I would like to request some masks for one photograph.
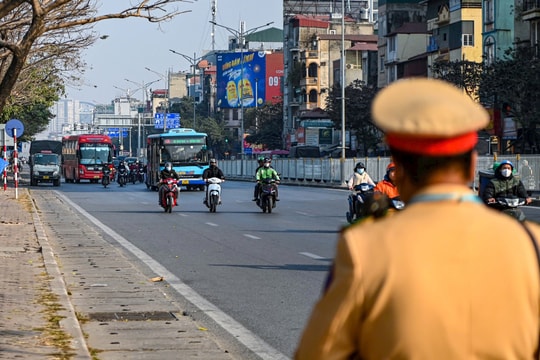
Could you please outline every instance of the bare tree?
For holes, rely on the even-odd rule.
[[[25,76],[33,67],[46,65],[52,76],[62,77],[54,72],[63,72],[67,73],[71,70],[83,68],[80,58],[80,52],[95,42],[99,36],[92,32],[92,27],[95,23],[110,19],[138,18],[157,23],[163,22],[190,10],[178,10],[177,4],[192,1],[180,0],[127,0],[125,9],[119,12],[98,15],[98,2],[94,0],[11,0],[0,2],[0,112],[6,104],[21,101],[27,97],[24,91],[28,88],[28,81],[35,81],[35,76]]]

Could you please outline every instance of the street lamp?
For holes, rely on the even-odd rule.
[[[145,67],[145,69],[161,77],[162,80],[166,81],[167,85],[167,92],[166,96],[165,107],[163,123],[163,132],[166,132],[167,128],[166,124],[167,120],[167,116],[169,103],[170,89],[170,71],[167,72],[167,76],[166,76],[147,67]]]
[[[345,126],[345,80],[345,24],[344,20],[345,16],[345,1],[343,0],[341,2],[342,9],[341,24],[341,59],[340,63],[341,81],[341,122],[342,132],[341,130],[342,143],[341,160],[340,158],[341,166],[341,181],[343,185],[345,182],[345,170],[346,142],[345,135],[346,137]]]
[[[198,62],[203,58],[202,56],[197,58],[195,52],[193,57],[183,54],[171,49],[168,50],[172,52],[173,53],[179,55],[185,58],[191,64],[192,68],[192,79],[196,78],[195,77],[195,68]],[[195,129],[196,121],[196,114],[195,91],[195,81],[193,84],[193,95],[192,93],[193,101],[193,129]]]
[[[221,27],[229,31],[232,35],[236,37],[238,45],[240,45],[241,61],[240,89],[240,103],[241,137],[241,158],[244,159],[244,104],[243,106],[244,98],[244,38],[259,29],[273,24],[272,22],[246,30],[245,29],[245,22],[242,21],[240,24],[240,32],[232,28],[219,24],[214,21],[210,21],[211,24]]]
[[[142,109],[146,109],[147,103],[147,87],[152,84],[160,80],[160,79],[152,81],[148,83],[142,82],[143,83],[138,83],[134,81],[128,79],[124,79],[125,81],[130,82],[140,87],[136,90],[141,89],[143,90],[143,104],[144,108]],[[137,156],[141,156],[141,113],[138,112],[138,129],[137,150]]]

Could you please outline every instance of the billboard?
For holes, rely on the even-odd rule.
[[[258,52],[247,51],[243,53],[243,63],[240,52],[217,54],[217,105],[222,108],[237,108],[242,106],[247,107],[254,107],[258,105],[262,105],[266,100],[266,53],[262,51]]]
[[[276,53],[267,54],[266,59],[266,101],[273,103],[280,102],[282,98],[283,94],[283,88],[282,83],[284,76],[284,60],[282,52],[274,52]]]

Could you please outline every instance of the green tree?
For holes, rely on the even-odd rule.
[[[495,60],[491,65],[487,66],[483,75],[480,88],[480,94],[483,102],[491,104],[496,108],[501,109],[504,104],[508,104],[511,110],[509,115],[513,117],[521,130],[517,141],[520,152],[525,152],[525,145],[532,149],[540,150],[539,137],[537,128],[540,123],[540,60],[537,55],[537,47],[520,47],[507,51],[502,59]]]
[[[371,104],[378,90],[377,88],[367,85],[362,80],[355,80],[350,85],[345,88],[345,122],[346,130],[350,130],[351,134],[356,135],[358,141],[363,154],[369,154],[370,150],[376,150],[382,139],[382,135],[372,122],[371,117]],[[330,91],[326,103],[326,110],[333,122],[336,129],[342,129],[341,110],[342,106],[341,97],[341,86],[334,86]]]
[[[277,102],[275,103],[266,103],[263,105],[254,109],[250,109],[246,114],[246,123],[252,130],[253,128],[252,134],[246,137],[246,141],[253,144],[264,145],[262,146],[268,149],[283,149],[283,140],[282,136],[283,130],[283,102]]]
[[[197,131],[199,131],[207,134],[209,142],[209,147],[212,151],[214,157],[220,157],[227,150],[227,138],[223,127],[215,118],[209,117],[197,117]]]

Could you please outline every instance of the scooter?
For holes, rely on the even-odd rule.
[[[366,183],[362,183],[353,187],[353,191],[349,194],[348,199],[349,210],[346,214],[346,218],[349,223],[352,223],[357,220],[369,215],[369,209],[366,208],[366,204],[373,198],[374,192],[374,186],[370,184]]]
[[[176,196],[178,189],[177,180],[170,178],[162,180],[161,186],[164,186],[165,188],[162,195],[163,197],[161,200],[161,205],[166,213],[171,213],[173,207],[177,205]]]
[[[118,173],[118,184],[122,187],[125,185],[127,185],[128,178],[128,174],[126,169],[124,168],[119,168]]]
[[[278,182],[274,179],[265,179],[261,181],[260,188],[260,192],[256,204],[261,208],[263,213],[272,213],[272,211],[276,206],[276,194],[277,186]]]
[[[496,203],[489,203],[488,205],[492,206],[497,209],[513,217],[521,222],[526,220],[525,214],[519,207],[526,203],[525,198],[521,198],[516,196],[510,196],[506,197],[500,197],[496,198]]]
[[[139,167],[138,170],[138,180],[140,183],[144,183],[145,173],[145,172],[143,167]]]
[[[208,188],[207,192],[208,196],[206,203],[206,205],[209,209],[210,212],[216,212],[217,205],[221,205],[221,183],[225,180],[215,177],[207,179],[207,184]]]
[[[102,169],[102,177],[101,182],[104,188],[105,188],[110,184],[110,180],[111,170],[109,166],[104,166]]]

